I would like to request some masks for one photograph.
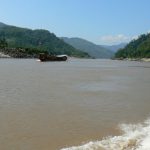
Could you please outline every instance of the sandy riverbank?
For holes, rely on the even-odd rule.
[[[12,58],[8,55],[6,55],[1,52],[0,53],[0,58]]]
[[[115,60],[119,60],[128,61],[137,61],[146,62],[150,62],[150,58],[115,58]]]
[[[150,58],[142,58],[141,61],[148,62],[150,62]]]

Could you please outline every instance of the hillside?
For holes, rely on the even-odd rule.
[[[5,38],[8,44],[8,47],[11,48],[24,48],[37,49],[41,51],[47,51],[52,54],[66,54],[70,56],[81,57],[89,57],[87,53],[81,51],[76,49],[70,45],[66,43],[62,40],[58,38],[57,38],[55,34],[51,33],[47,30],[40,30],[42,29],[33,30],[25,28],[22,28],[14,26],[6,25],[2,23],[0,23],[0,39],[1,39]]]
[[[115,55],[116,58],[150,58],[150,34],[144,34],[140,36],[138,36],[140,37],[136,40],[131,41],[125,48],[119,50]]]
[[[0,27],[2,27],[6,26],[4,23],[0,22]]]
[[[83,39],[79,38],[69,38],[64,37],[60,38],[62,39],[67,43],[78,49],[80,49],[82,51],[87,53],[91,56],[95,58],[111,58],[114,54],[113,52],[99,45],[97,45],[93,43]]]

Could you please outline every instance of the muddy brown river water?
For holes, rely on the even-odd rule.
[[[150,113],[150,63],[125,61],[90,59],[70,59],[65,62],[46,62],[42,63],[32,59],[0,59],[0,150],[59,150],[64,148],[66,150],[98,150],[102,149],[111,150],[129,150],[133,148],[140,150],[145,150],[149,146],[147,141],[150,141],[150,125],[149,121]]]

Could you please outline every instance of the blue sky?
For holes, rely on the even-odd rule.
[[[58,36],[73,37],[78,37],[86,39],[98,44],[116,44],[122,42],[126,42],[134,38],[143,33],[147,33],[150,29],[150,0],[0,0],[1,7],[0,10],[0,21],[7,24],[35,29],[39,28],[46,29],[54,33]]]

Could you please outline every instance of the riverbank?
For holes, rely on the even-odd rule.
[[[4,49],[0,49],[0,58],[38,58],[38,56],[40,52],[41,51],[37,51],[37,52],[31,49],[16,48],[6,48]]]
[[[148,62],[150,62],[150,58],[142,58],[141,61]]]
[[[8,55],[3,54],[5,53],[0,52],[0,58],[12,58]]]
[[[117,60],[130,61],[137,61],[146,62],[150,62],[150,58],[116,58],[113,60]]]
[[[49,52],[41,50],[32,48],[3,48],[5,49],[0,49],[0,58],[39,58],[39,54],[44,53],[48,54],[47,53]],[[82,59],[78,57],[68,56],[76,59]],[[85,59],[91,59],[91,57],[87,57],[87,58],[85,57],[81,57]]]

